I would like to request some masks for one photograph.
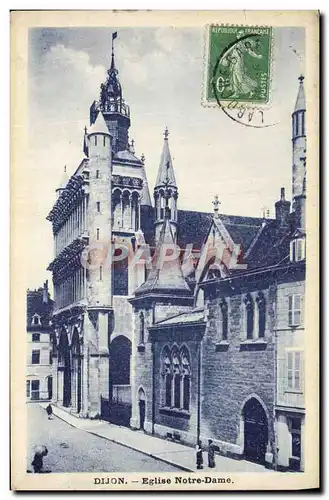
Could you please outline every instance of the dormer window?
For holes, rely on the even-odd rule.
[[[39,315],[38,314],[34,314],[32,318],[31,324],[34,326],[40,326],[41,324],[41,319]]]
[[[305,238],[297,238],[290,242],[290,258],[291,262],[297,262],[305,259]]]

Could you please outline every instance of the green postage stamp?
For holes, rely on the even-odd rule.
[[[272,31],[271,27],[231,26],[212,25],[208,27],[207,40],[206,68],[206,79],[204,87],[204,104],[218,104],[224,106],[233,101],[243,103],[249,103],[253,105],[264,105],[268,104],[270,97],[271,71],[271,51]]]

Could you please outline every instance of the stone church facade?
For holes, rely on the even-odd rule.
[[[306,180],[305,98],[301,78],[293,121],[293,211],[283,189],[275,208],[275,219],[221,215],[215,198],[213,213],[180,210],[178,189],[166,129],[152,204],[146,174],[145,159],[136,157],[133,141],[129,141],[130,107],[125,103],[113,52],[107,79],[101,86],[100,98],[91,105],[90,124],[83,137],[84,158],[74,174],[63,181],[57,192],[57,199],[48,217],[52,224],[55,246],[55,256],[48,269],[52,271],[55,295],[53,350],[53,401],[82,417],[99,418],[193,445],[201,439],[205,444],[211,437],[220,453],[256,461],[271,467],[290,468],[293,448],[286,449],[287,435],[293,443],[291,419],[295,399],[286,397],[286,384],[302,392],[302,367],[296,384],[298,356],[285,356],[286,348],[293,349],[297,340],[302,347],[303,331],[298,299],[289,297],[292,286],[302,287],[305,279],[305,200]],[[294,448],[299,454],[297,467],[302,467],[302,445]],[[280,371],[282,397],[278,398],[278,371]],[[304,424],[304,409],[301,401],[298,416]],[[279,322],[286,314],[288,318],[285,326]]]

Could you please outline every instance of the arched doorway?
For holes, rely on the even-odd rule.
[[[265,464],[265,457],[268,440],[268,423],[266,414],[264,409],[260,402],[255,398],[253,397],[247,401],[243,409],[244,427],[244,457],[248,460],[262,464]]]
[[[131,342],[127,337],[120,335],[113,340],[110,344],[109,351],[109,356],[110,360],[109,364],[110,400],[110,421],[118,425],[123,425],[129,427],[131,415],[131,398],[130,375]]]
[[[145,393],[143,389],[141,387],[138,392],[139,409],[139,413],[140,429],[143,430],[144,430],[145,418],[146,408]]]
[[[58,369],[63,372],[63,406],[67,407],[70,406],[71,402],[71,355],[68,341],[68,337],[64,328],[61,333],[59,342],[58,351]]]
[[[113,385],[130,385],[130,366],[131,346],[131,342],[126,336],[120,335],[113,340],[110,345],[110,356],[111,376]]]

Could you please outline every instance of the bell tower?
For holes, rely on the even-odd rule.
[[[90,124],[92,125],[96,120],[98,113],[102,112],[105,121],[112,139],[112,147],[114,153],[128,149],[128,132],[130,125],[130,108],[125,102],[122,92],[122,88],[119,80],[118,71],[115,65],[114,48],[114,41],[117,37],[117,32],[112,33],[112,47],[111,64],[110,68],[107,72],[107,78],[105,82],[101,84],[101,88],[99,101],[94,101],[90,108]]]

